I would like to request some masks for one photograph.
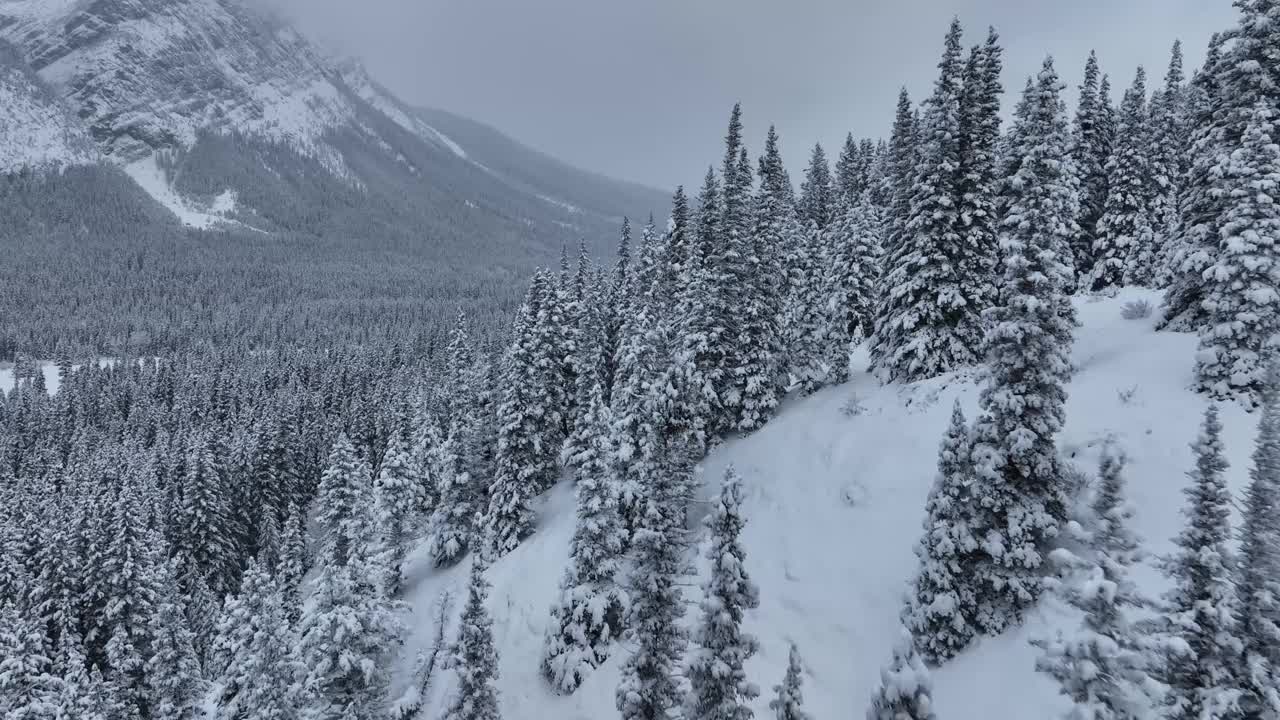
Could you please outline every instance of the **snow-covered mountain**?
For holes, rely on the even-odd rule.
[[[846,384],[790,401],[762,430],[719,446],[703,463],[703,498],[715,497],[726,467],[732,464],[743,477],[746,568],[760,588],[760,607],[747,615],[746,629],[760,638],[761,649],[745,668],[762,693],[752,705],[757,718],[774,717],[767,704],[787,667],[789,645],[796,642],[804,660],[804,707],[816,718],[860,718],[897,641],[905,588],[918,565],[912,551],[920,537],[926,498],[936,474],[937,451],[957,398],[970,418],[976,417],[980,381],[971,373],[955,373],[919,383],[883,385],[860,371]],[[1159,293],[1128,288],[1115,298],[1076,297],[1079,321],[1072,357],[1079,370],[1068,388],[1067,422],[1059,439],[1060,450],[1079,469],[1093,476],[1104,444],[1111,439],[1128,454],[1128,496],[1138,512],[1132,523],[1153,555],[1168,554],[1183,523],[1184,489],[1194,461],[1189,445],[1196,437],[1207,400],[1188,389],[1194,371],[1196,335],[1154,331],[1154,318],[1124,320],[1121,308],[1129,301],[1159,302]],[[615,644],[610,660],[569,697],[554,694],[540,673],[542,642],[575,526],[573,489],[566,480],[541,499],[536,534],[490,568],[493,632],[500,659],[500,699],[505,717],[596,719],[618,717],[613,703],[621,664],[632,647]],[[961,720],[1060,717],[1070,706],[1050,677],[1034,671],[1037,651],[1028,640],[1061,629],[1074,632],[1080,616],[1049,596],[1022,626],[977,644],[933,673],[935,709],[939,717]],[[443,572],[432,570],[425,546],[408,571],[411,631],[399,682],[410,689],[414,657],[433,640],[437,597],[452,589],[457,609],[467,590],[467,564]],[[1238,497],[1247,483],[1257,419],[1235,404],[1222,407],[1229,484]],[[422,717],[437,717],[455,689],[452,671],[438,671]],[[1143,590],[1156,596],[1165,589],[1165,579],[1149,565],[1134,573]],[[685,583],[686,622],[696,619],[700,580]],[[865,367],[865,353],[854,353],[854,370]],[[696,564],[706,572],[701,546]]]
[[[469,148],[436,127],[421,113],[373,81],[357,64],[333,62],[285,22],[233,0],[0,0],[0,38],[16,47],[18,56],[0,83],[0,93],[23,98],[0,106],[0,122],[10,129],[0,150],[0,171],[24,166],[93,163],[100,158],[124,168],[149,194],[190,226],[299,232],[347,238],[389,227],[447,244],[483,237],[535,257],[567,241],[612,237],[619,215],[665,211],[665,193],[580,172],[521,147],[522,166],[491,167],[476,158],[486,156],[485,148]]]

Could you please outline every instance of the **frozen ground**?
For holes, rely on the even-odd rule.
[[[903,588],[916,567],[912,548],[919,535],[925,499],[934,476],[937,447],[957,397],[971,420],[977,411],[978,387],[971,376],[950,376],[910,386],[882,386],[863,373],[849,383],[787,404],[780,416],[759,432],[717,448],[705,462],[706,495],[711,493],[730,462],[744,475],[748,569],[761,589],[761,607],[749,616],[749,629],[759,637],[762,649],[747,668],[763,693],[755,705],[756,717],[768,717],[770,690],[783,676],[789,642],[798,643],[806,665],[804,696],[815,718],[860,717],[896,638]],[[1093,470],[1103,439],[1114,437],[1129,455],[1130,498],[1138,510],[1136,526],[1154,553],[1167,553],[1180,526],[1181,492],[1205,400],[1188,390],[1196,341],[1192,335],[1153,332],[1154,319],[1122,320],[1122,303],[1142,297],[1159,306],[1156,293],[1131,289],[1115,299],[1077,299],[1082,326],[1077,332],[1073,355],[1079,371],[1072,385],[1061,449],[1083,469]],[[615,717],[614,693],[624,646],[570,698],[552,694],[538,672],[542,637],[566,557],[573,524],[573,490],[564,482],[541,500],[538,534],[491,568],[494,633],[501,660],[500,698],[506,717],[593,720]],[[934,674],[938,714],[954,720],[975,720],[995,717],[1048,718],[1065,707],[1052,682],[1033,671],[1035,653],[1027,638],[1077,620],[1050,601],[1021,629],[982,642]],[[436,573],[421,552],[410,571],[411,634],[405,652],[410,659],[431,636],[431,604],[447,586],[465,591],[465,566]],[[1231,488],[1243,489],[1256,418],[1231,405],[1223,411]],[[453,675],[443,674],[424,717],[435,717],[452,689]],[[1161,590],[1156,572],[1138,574],[1153,593]],[[699,590],[686,591],[692,621]],[[852,400],[859,410],[851,417],[843,410]]]

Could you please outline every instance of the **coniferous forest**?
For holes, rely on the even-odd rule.
[[[429,313],[358,303],[359,288],[334,288],[336,312],[289,313],[285,297],[258,317],[212,291],[187,293],[162,339],[107,347],[91,324],[44,336],[29,316],[9,338],[15,385],[0,401],[0,717],[10,720],[415,720],[437,717],[424,701],[429,687],[449,682],[448,720],[521,718],[502,700],[488,569],[539,533],[537,501],[560,483],[573,486],[575,525],[554,606],[547,609],[539,670],[549,692],[569,696],[607,662],[620,667],[615,716],[628,720],[749,720],[763,691],[777,720],[804,720],[805,647],[790,646],[784,677],[751,677],[747,662],[762,649],[743,621],[771,592],[748,572],[743,482],[737,471],[705,478],[699,464],[713,448],[766,426],[786,401],[847,382],[859,357],[882,382],[904,384],[973,371],[982,386],[976,415],[957,406],[937,446],[937,467],[900,616],[903,631],[864,710],[869,720],[946,720],[949,708],[934,702],[930,674],[982,640],[1018,627],[1050,595],[1080,612],[1080,627],[1036,640],[1035,669],[1058,685],[1073,720],[1280,718],[1280,368],[1280,2],[1237,0],[1238,23],[1213,35],[1203,67],[1186,69],[1176,41],[1164,72],[1104,67],[1098,58],[1047,58],[1024,83],[1010,76],[996,29],[946,28],[933,87],[884,111],[888,136],[789,152],[774,128],[754,127],[761,153],[748,153],[747,109],[736,106],[700,186],[675,190],[669,217],[621,223],[614,258],[597,258],[586,243],[530,276],[517,302],[496,281],[435,296]],[[1129,285],[1162,290],[1161,329],[1198,334],[1194,387],[1209,400],[1186,472],[1185,521],[1173,555],[1155,562],[1132,526],[1124,446],[1111,444],[1084,477],[1061,449],[1079,296],[1110,295]],[[433,568],[468,567],[467,587],[435,608],[435,645],[417,659],[408,691],[392,685],[406,631],[410,556],[424,552]],[[1258,422],[1246,493],[1229,491],[1220,405],[1245,406]],[[1170,590],[1151,598],[1134,578],[1143,562],[1159,566]],[[74,264],[41,263],[47,288],[69,287]],[[34,276],[3,272],[11,299]],[[141,283],[144,252],[123,277]],[[1079,88],[1073,109],[1063,97],[1069,83]]]

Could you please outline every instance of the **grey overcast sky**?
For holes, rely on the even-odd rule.
[[[1209,35],[1235,21],[1229,0],[573,0],[258,0],[275,6],[328,47],[363,58],[371,74],[410,102],[453,111],[490,124],[529,145],[583,168],[668,189],[680,183],[697,186],[707,165],[717,160],[729,108],[741,99],[749,140],[758,149],[769,124],[777,124],[786,161],[797,176],[813,143],[820,140],[832,155],[848,130],[859,136],[887,136],[899,86],[906,86],[916,101],[929,91],[948,21],[957,14],[966,28],[966,45],[982,41],[988,25],[996,25],[1006,50],[1004,85],[1016,91],[1047,54],[1053,54],[1063,77],[1074,89],[1089,49],[1095,48],[1119,95],[1141,63],[1158,83],[1163,77],[1172,40],[1182,38],[1190,70],[1201,62]]]

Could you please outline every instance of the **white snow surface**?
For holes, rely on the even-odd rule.
[[[161,168],[157,164],[156,157],[152,155],[124,166],[125,172],[144,190],[162,205],[174,213],[183,224],[196,228],[206,229],[220,223],[233,222],[225,216],[235,210],[236,194],[231,189],[220,193],[208,207],[201,208],[191,201],[179,195],[169,182]]]
[[[771,717],[768,702],[787,665],[789,642],[797,643],[804,659],[804,707],[817,718],[861,717],[899,634],[899,614],[905,587],[917,567],[913,547],[920,535],[926,497],[934,478],[937,450],[956,397],[972,422],[980,388],[975,373],[957,374],[906,386],[883,385],[859,371],[848,384],[787,402],[779,416],[758,432],[717,447],[704,463],[704,498],[712,497],[727,465],[733,464],[743,476],[747,569],[760,587],[761,606],[748,614],[748,630],[759,637],[762,647],[746,668],[763,693],[753,705],[757,719]],[[1154,554],[1168,553],[1181,526],[1182,490],[1206,400],[1190,391],[1196,345],[1194,335],[1154,332],[1154,319],[1122,320],[1122,303],[1141,298],[1158,305],[1158,294],[1133,288],[1114,298],[1077,298],[1080,320],[1073,355],[1079,370],[1070,388],[1066,425],[1058,443],[1062,454],[1093,475],[1102,443],[1112,436],[1130,456],[1127,474],[1130,500],[1137,509],[1135,527]],[[505,717],[592,720],[616,717],[614,693],[627,645],[617,644],[608,664],[591,675],[577,693],[563,698],[552,693],[539,672],[543,635],[567,557],[574,521],[574,493],[566,480],[540,500],[537,533],[490,568],[490,605],[500,662],[501,703]],[[1079,619],[1053,599],[1047,599],[1022,628],[984,640],[932,674],[938,715],[954,720],[1055,717],[1068,706],[1050,679],[1034,671],[1035,650],[1027,639],[1061,627],[1073,630]],[[445,571],[432,570],[425,548],[418,549],[407,568],[410,633],[397,672],[398,689],[407,688],[414,656],[432,637],[431,609],[441,590],[453,587],[457,609],[465,598],[467,564]],[[1227,477],[1234,492],[1244,489],[1257,418],[1232,405],[1223,408],[1224,440],[1232,463]],[[454,689],[453,671],[439,673],[423,717],[438,717]],[[700,579],[685,590],[688,623],[697,619]],[[1159,573],[1144,569],[1135,575],[1149,593],[1164,590]],[[853,397],[862,411],[850,417],[843,410]],[[856,371],[866,365],[861,352],[853,358]]]

